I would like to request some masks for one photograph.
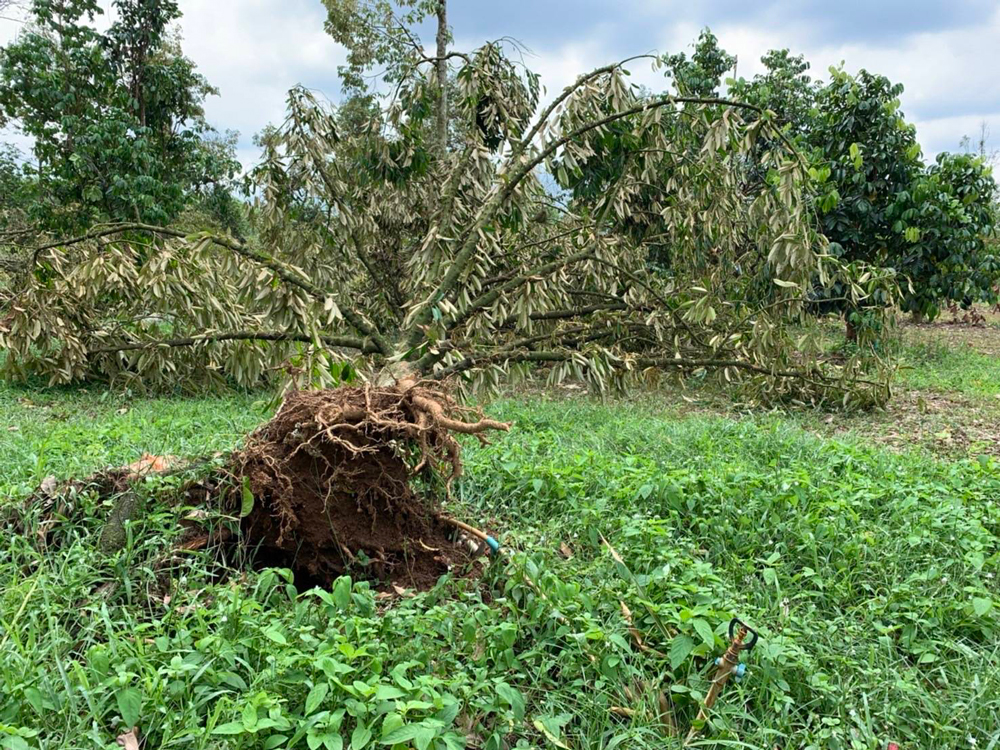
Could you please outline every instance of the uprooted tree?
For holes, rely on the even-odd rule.
[[[287,120],[261,135],[264,157],[253,173],[256,229],[248,241],[186,227],[125,224],[98,226],[79,237],[39,244],[27,257],[0,332],[6,374],[22,377],[39,372],[57,383],[92,377],[151,384],[228,378],[249,386],[279,369],[304,382],[332,384],[388,370],[399,382],[361,388],[349,398],[322,404],[309,435],[292,430],[277,439],[298,457],[318,446],[329,472],[339,471],[332,454],[355,451],[360,460],[402,438],[421,456],[445,456],[454,473],[461,464],[447,434],[466,431],[458,404],[429,383],[448,381],[469,392],[490,390],[510,378],[546,367],[551,379],[581,378],[597,388],[622,387],[643,379],[715,373],[748,389],[756,398],[872,404],[887,398],[886,371],[872,351],[860,345],[852,357],[828,361],[801,313],[814,284],[837,282],[854,301],[887,284],[877,272],[845,266],[819,251],[803,161],[764,111],[735,101],[670,93],[649,97],[630,85],[622,62],[583,75],[542,107],[539,80],[492,42],[468,54],[448,51],[443,4],[410,3],[410,23],[433,11],[440,23],[436,53],[428,54],[389,3],[366,4],[365,37],[351,64],[389,64],[384,98],[358,87],[338,110],[301,87],[289,93]],[[583,179],[611,138],[627,147],[596,189],[565,200],[546,189],[545,172]],[[331,25],[355,23],[354,4],[331,3]],[[398,481],[426,465],[395,454]],[[669,248],[669,265],[652,265],[653,248]],[[257,476],[237,461],[236,475]]]
[[[45,374],[56,383],[99,375],[148,382],[225,377],[250,385],[283,363],[307,377],[336,382],[346,361],[360,369],[397,361],[426,379],[458,376],[471,387],[491,386],[535,363],[550,366],[553,378],[582,377],[599,387],[658,372],[687,373],[711,370],[755,386],[762,395],[870,402],[884,397],[884,379],[861,377],[871,361],[824,362],[810,339],[792,341],[790,331],[814,282],[838,281],[850,296],[865,296],[872,277],[856,276],[820,252],[799,155],[755,107],[714,97],[640,96],[619,63],[588,72],[540,109],[538,77],[509,60],[500,44],[488,44],[472,53],[426,54],[412,36],[397,36],[388,102],[359,93],[337,111],[303,88],[290,92],[288,120],[261,136],[265,156],[254,172],[257,229],[248,242],[184,227],[113,224],[32,248],[0,332],[7,375]],[[612,137],[634,144],[598,191],[560,202],[542,184],[543,170],[582,174],[595,150]],[[653,245],[670,247],[670,268],[651,270],[648,262]],[[654,216],[656,233],[629,231],[630,223]],[[748,191],[745,178],[750,168],[767,178]],[[438,112],[447,103],[443,137]]]

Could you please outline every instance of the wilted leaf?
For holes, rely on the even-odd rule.
[[[120,735],[116,738],[116,742],[118,745],[126,750],[139,750],[140,745],[138,737],[138,727],[134,727],[126,733]]]

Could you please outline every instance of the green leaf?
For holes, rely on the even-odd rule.
[[[398,713],[394,711],[385,715],[384,720],[383,718],[381,733],[383,738],[389,735],[403,726],[403,717]]]
[[[328,683],[323,682],[317,684],[312,688],[307,696],[305,706],[304,713],[307,717],[314,712],[320,705],[329,693],[330,687]]]
[[[287,736],[279,734],[275,734],[268,737],[263,744],[263,750],[272,750],[283,744],[288,739]]]
[[[355,669],[338,661],[330,657],[322,657],[318,662],[319,667],[330,677],[336,677],[337,675],[350,673]]]
[[[413,740],[413,743],[418,750],[426,750],[438,732],[438,728],[430,724],[422,724],[418,726],[418,731]]]
[[[242,722],[244,729],[248,732],[256,732],[258,728],[258,722],[257,707],[252,703],[248,703],[243,707],[242,714]]]
[[[262,631],[263,635],[275,642],[281,645],[287,645],[287,640],[282,632],[275,626],[271,626]]]
[[[232,735],[243,734],[246,731],[242,722],[230,722],[216,727],[211,734]]]
[[[365,724],[359,723],[352,733],[351,740],[351,746],[352,750],[361,750],[368,745],[372,737],[372,733],[369,727]]]
[[[26,687],[23,691],[24,696],[29,705],[39,714],[43,711],[43,697],[40,691],[34,687]]]
[[[983,598],[977,597],[972,599],[973,610],[976,616],[982,616],[988,613],[993,608],[993,601],[989,598]]]
[[[501,682],[496,685],[496,691],[499,696],[510,705],[514,713],[516,719],[519,721],[523,720],[525,713],[525,700],[520,691],[504,682]]]
[[[392,745],[407,742],[415,738],[420,731],[421,727],[419,723],[405,724],[383,736],[380,740],[380,744]]]
[[[454,721],[460,710],[460,704],[456,701],[446,705],[434,714],[432,718],[440,722],[445,726],[450,726]]]
[[[345,610],[351,605],[351,594],[352,582],[350,576],[340,576],[335,580],[332,591],[333,598],[335,603],[340,609]]]
[[[253,508],[254,502],[254,497],[249,485],[249,478],[244,476],[242,480],[242,500],[241,504],[240,517],[243,518],[249,515]]]
[[[704,620],[700,618],[696,618],[692,621],[692,625],[697,633],[707,645],[714,646],[715,642],[715,638],[714,633],[710,625]]]
[[[676,635],[671,644],[669,652],[669,660],[672,669],[675,669],[683,663],[689,656],[695,645],[693,639],[684,633]]]
[[[116,695],[117,705],[125,726],[130,729],[138,724],[141,707],[142,699],[140,692],[136,689],[132,687],[127,687],[118,691]]]
[[[342,736],[340,734],[328,733],[323,736],[323,743],[327,750],[342,750],[344,744]]]
[[[392,700],[406,696],[405,692],[393,686],[387,685],[379,685],[375,693],[375,699],[381,701]]]

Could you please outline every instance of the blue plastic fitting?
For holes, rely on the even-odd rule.
[[[500,547],[499,542],[491,536],[487,536],[485,540],[491,551],[491,554],[498,554]]]

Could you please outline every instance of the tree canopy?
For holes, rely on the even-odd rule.
[[[239,168],[231,148],[221,148],[204,118],[202,103],[214,90],[181,51],[179,39],[170,32],[170,24],[181,16],[175,1],[115,0],[116,19],[104,33],[95,28],[95,17],[102,12],[97,0],[32,0],[27,28],[11,43],[0,49],[0,124],[11,122],[32,140],[32,157],[27,174],[34,191],[30,214],[41,230],[60,232],[81,231],[100,221],[137,221],[164,224],[172,222],[195,197],[213,192],[233,177]]]
[[[767,71],[751,80],[733,81],[732,95],[767,110],[810,158],[821,233],[829,240],[830,253],[845,261],[894,270],[901,284],[901,307],[921,317],[934,318],[944,304],[995,301],[1000,280],[996,255],[987,241],[995,232],[997,207],[994,182],[984,158],[942,153],[932,165],[925,165],[914,127],[899,108],[903,86],[863,69],[853,76],[841,68],[831,69],[829,83],[814,82],[807,74],[808,62],[783,50],[770,52],[761,59]],[[871,320],[873,306],[885,306],[895,299],[879,293],[869,296],[861,307],[843,301],[842,289],[835,285],[818,294],[828,299],[824,309],[832,306],[844,310],[852,327]]]

